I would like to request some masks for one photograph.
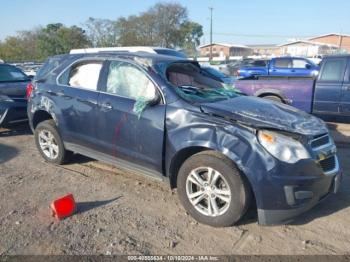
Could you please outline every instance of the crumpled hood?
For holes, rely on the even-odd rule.
[[[281,103],[265,100],[260,98],[244,96],[213,103],[200,104],[201,109],[204,113],[211,114],[237,121],[258,128],[268,128],[306,135],[317,135],[327,133],[328,130],[324,122],[318,118],[292,107]]]

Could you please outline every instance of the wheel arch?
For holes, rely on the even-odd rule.
[[[54,118],[50,113],[45,110],[37,110],[33,115],[31,123],[34,131],[37,126],[37,125],[44,121],[49,120],[54,120]]]
[[[254,96],[262,98],[268,96],[275,96],[281,99],[282,102],[286,104],[289,104],[289,99],[284,95],[282,91],[274,89],[262,89],[258,91],[254,94]]]
[[[245,173],[244,168],[240,159],[235,153],[226,148],[219,148],[212,146],[194,145],[184,147],[177,151],[177,153],[172,157],[168,172],[170,183],[170,187],[173,189],[177,187],[177,176],[180,169],[183,163],[191,156],[204,151],[210,151],[221,156],[226,158],[234,164],[240,172],[246,181],[250,188],[250,191],[253,192],[253,188],[249,179]]]

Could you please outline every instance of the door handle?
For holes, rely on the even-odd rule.
[[[65,96],[65,94],[63,90],[59,90],[57,93],[57,96],[63,96],[61,97]]]
[[[47,90],[46,92],[51,95],[61,96],[65,96],[64,91],[62,90],[60,90],[56,92],[51,90]]]
[[[78,99],[76,100],[82,103],[93,105],[97,105],[97,101],[85,99],[76,98]]]
[[[111,104],[107,102],[108,103],[102,103],[101,106],[102,108],[108,110],[112,110],[113,108]]]

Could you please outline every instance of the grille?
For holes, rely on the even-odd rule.
[[[333,170],[336,168],[336,156],[332,156],[332,157],[322,160],[319,162],[322,168],[325,173]]]
[[[314,149],[320,147],[329,143],[330,143],[330,139],[329,135],[325,135],[318,137],[311,141],[311,147]]]

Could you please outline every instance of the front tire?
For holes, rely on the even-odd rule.
[[[36,128],[34,133],[36,145],[42,157],[48,162],[55,164],[64,164],[67,160],[71,153],[70,151],[66,151],[62,140],[60,136],[54,121],[52,120],[47,120],[38,124]]]
[[[232,161],[221,155],[213,151],[205,151],[194,155],[187,159],[181,167],[177,179],[177,185],[179,197],[184,207],[192,217],[201,223],[216,227],[225,227],[234,225],[245,213],[249,207],[250,197],[249,187]]]

